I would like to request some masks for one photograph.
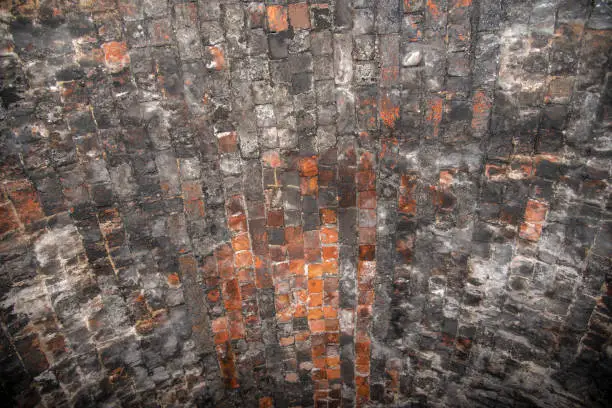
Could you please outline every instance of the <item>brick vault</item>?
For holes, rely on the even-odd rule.
[[[611,80],[612,4],[609,0],[314,0],[1,0],[0,17],[0,397],[8,407],[326,407],[609,407],[612,402],[612,188]]]

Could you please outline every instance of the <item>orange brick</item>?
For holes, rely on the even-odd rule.
[[[315,278],[323,276],[324,271],[324,267],[323,264],[309,264],[308,267],[308,277],[311,278]]]
[[[316,308],[308,310],[308,319],[311,320],[315,320],[322,319],[323,317],[323,310],[320,308]]]
[[[283,323],[287,323],[291,321],[293,317],[291,310],[287,310],[279,313],[277,311],[276,317],[279,322]]]
[[[297,305],[295,308],[293,315],[295,318],[306,317],[307,317],[307,310],[305,305]]]
[[[232,322],[230,325],[230,332],[232,340],[236,340],[239,339],[244,338],[245,334],[245,330],[244,325],[242,322]]]
[[[104,52],[104,60],[108,68],[113,72],[118,72],[122,70],[130,64],[130,58],[128,54],[128,48],[126,42],[118,42],[114,41],[112,42],[105,43],[101,46]]]
[[[308,290],[310,294],[315,293],[322,293],[323,287],[323,280],[319,279],[309,279],[308,284]]]
[[[300,176],[305,177],[315,177],[318,173],[318,167],[316,157],[312,157],[304,158],[300,159],[299,164],[299,170]]]
[[[444,170],[440,172],[439,177],[439,184],[441,188],[446,189],[450,188],[452,186],[453,180],[453,171]]]
[[[335,332],[339,330],[339,321],[336,319],[326,319],[325,322],[325,327],[326,331],[328,331]]]
[[[536,223],[541,222],[545,220],[546,214],[548,210],[548,204],[540,202],[533,200],[529,200],[526,207],[525,214],[525,222]]]
[[[293,336],[290,336],[286,337],[281,337],[279,340],[281,346],[288,346],[294,344],[294,338]]]
[[[267,7],[267,12],[268,26],[269,30],[275,32],[279,32],[284,31],[288,29],[288,21],[287,10],[285,7],[278,5],[272,5]]]
[[[300,190],[302,195],[317,195],[318,193],[318,179],[315,175],[315,177],[301,177],[300,182]]]
[[[249,251],[243,251],[235,254],[235,262],[236,268],[245,268],[252,267],[253,265],[253,257],[251,252]]]
[[[300,259],[301,260],[293,260],[289,261],[289,269],[291,274],[293,275],[297,275],[299,276],[304,274],[305,261]]]
[[[293,293],[294,298],[297,302],[305,304],[306,303],[308,299],[308,295],[307,290],[299,289],[301,290],[294,290]]]
[[[321,243],[326,244],[333,244],[338,242],[338,232],[336,228],[325,227],[321,227],[320,233]]]
[[[249,235],[245,233],[234,236],[232,239],[232,246],[233,250],[237,252],[238,251],[249,250],[250,248],[250,244]]]
[[[337,318],[338,314],[337,313],[337,309],[334,308],[330,306],[324,306],[323,309],[323,313],[325,318],[328,319],[333,319]]]
[[[305,330],[303,331],[301,331],[295,334],[295,341],[298,342],[305,342],[310,336],[310,335],[309,331]]]
[[[320,209],[320,213],[321,223],[324,224],[336,224],[337,222],[337,212],[333,209],[329,209],[323,208],[325,209]]]
[[[326,372],[327,374],[327,379],[330,380],[339,379],[341,375],[340,372],[340,368],[327,368]]]
[[[360,245],[359,248],[359,259],[363,261],[371,261],[375,260],[375,245]]]
[[[325,369],[325,363],[326,361],[324,357],[320,357],[318,358],[313,358],[313,364],[315,368],[321,369]],[[318,377],[321,378],[325,376],[323,376]]]
[[[321,319],[319,320],[309,320],[309,326],[312,333],[321,333],[325,331],[325,320]],[[323,361],[325,361],[324,358]]]
[[[9,197],[13,203],[13,204],[18,216],[22,223],[27,225],[44,217],[44,213],[40,205],[37,194],[32,185],[28,182],[15,182],[13,183],[9,183],[6,187]]]
[[[274,408],[273,399],[270,397],[263,397],[259,399],[259,408]]]
[[[275,151],[267,151],[262,154],[262,159],[263,163],[269,167],[276,168],[281,166],[282,165],[282,161],[279,152]]]
[[[207,298],[209,302],[214,303],[218,302],[220,298],[220,292],[218,289],[214,289],[207,293]]]
[[[221,332],[215,333],[214,337],[214,341],[216,345],[226,343],[228,340],[229,342],[229,332],[227,331],[223,331]]]
[[[340,340],[340,333],[337,332],[333,333],[329,333],[329,332],[325,334],[326,336],[326,340],[327,344],[339,344]]]
[[[358,264],[357,277],[359,281],[370,281],[374,279],[376,275],[376,262],[372,261],[359,261]]]
[[[311,307],[318,307],[322,306],[323,300],[323,294],[321,293],[310,293],[309,295],[308,302],[308,306]]]
[[[247,226],[246,215],[244,214],[240,214],[242,215],[238,215],[230,217],[228,221],[228,227],[234,232],[246,232],[247,230]]]
[[[355,344],[356,364],[363,364],[361,365],[369,364],[370,358],[370,347],[371,343],[368,339],[367,341],[357,341]]]
[[[220,317],[218,318],[213,320],[212,325],[213,334],[214,333],[218,333],[227,330],[227,318],[225,317]]]
[[[322,253],[323,259],[327,261],[332,260],[337,260],[338,256],[338,250],[337,246],[332,246],[328,247],[322,247]]]
[[[169,275],[168,274],[167,281],[170,287],[178,287],[180,284],[180,279],[177,273],[173,273]]]
[[[288,9],[289,18],[292,26],[297,29],[308,29],[311,27],[310,22],[310,18],[307,3],[296,3],[294,4],[289,4]]]
[[[328,367],[332,367],[339,366],[340,364],[340,357],[337,355],[328,355],[326,358],[326,364]]]
[[[519,234],[520,238],[530,241],[535,242],[539,240],[542,232],[542,224],[535,224],[526,222],[521,224]]]

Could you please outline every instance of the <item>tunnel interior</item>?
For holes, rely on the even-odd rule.
[[[273,408],[400,407],[523,408],[610,407],[612,376],[612,130],[612,1],[606,0],[119,0],[0,0],[0,396],[6,407],[166,407]]]

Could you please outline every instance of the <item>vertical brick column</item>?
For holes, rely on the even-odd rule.
[[[337,220],[339,232],[339,283],[340,297],[339,320],[341,333],[340,340],[341,373],[343,386],[342,397],[342,405],[354,406],[355,396],[355,349],[354,345],[355,315],[357,301],[356,286],[356,280],[358,245],[358,238],[362,238],[357,229],[357,197],[355,180],[356,170],[355,140],[351,137],[341,139],[338,148],[338,209]],[[366,242],[375,242],[375,233],[365,240]]]
[[[222,306],[223,311],[220,315],[212,321],[212,330],[214,334],[217,356],[226,387],[231,388],[235,388],[239,387],[238,376],[237,377],[235,357],[231,341],[233,336],[240,336],[240,333],[234,329],[232,334],[232,326],[233,320],[237,318],[236,310],[240,311],[240,299],[238,283],[234,276],[233,253],[230,245],[226,244],[219,247],[215,252],[217,276],[210,277],[207,286],[210,288],[207,297],[209,304],[215,305],[214,310]],[[219,279],[218,287],[219,289],[218,295],[216,291],[215,278]],[[235,327],[241,327],[242,321],[235,322]]]
[[[321,154],[319,162],[319,198],[320,234],[324,280],[323,316],[325,320],[326,344],[326,375],[329,386],[328,407],[339,407],[341,403],[341,386],[340,352],[339,309],[340,303],[338,257],[338,249],[337,202],[336,175],[337,171],[337,149],[330,149]]]
[[[372,316],[372,307],[374,303],[374,281],[376,277],[376,263],[375,258],[376,244],[359,244],[359,258],[357,272],[357,299],[355,337],[355,378],[357,390],[357,407],[363,406],[370,400],[370,358],[371,350],[370,327]],[[358,215],[358,224],[360,229],[375,228],[377,219],[376,210],[371,208],[376,203],[371,200],[376,196],[376,178],[372,153],[363,152],[359,159],[356,176]]]
[[[317,199],[319,185],[318,180],[319,173],[318,158],[313,156],[299,158],[298,167],[300,179],[300,190],[302,197],[302,203],[304,234],[304,253],[308,278],[307,283],[308,304],[307,312],[311,343],[312,363],[313,397],[316,406],[326,405],[329,392],[325,368],[326,364],[325,358],[326,348],[325,323],[323,311],[324,267],[322,263],[320,232],[318,228],[319,222]]]

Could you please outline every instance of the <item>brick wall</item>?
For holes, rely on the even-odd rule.
[[[14,407],[136,407],[187,406],[210,407],[602,407],[610,405],[612,262],[610,127],[612,12],[607,0],[188,0],[7,0],[0,3],[0,395]]]

